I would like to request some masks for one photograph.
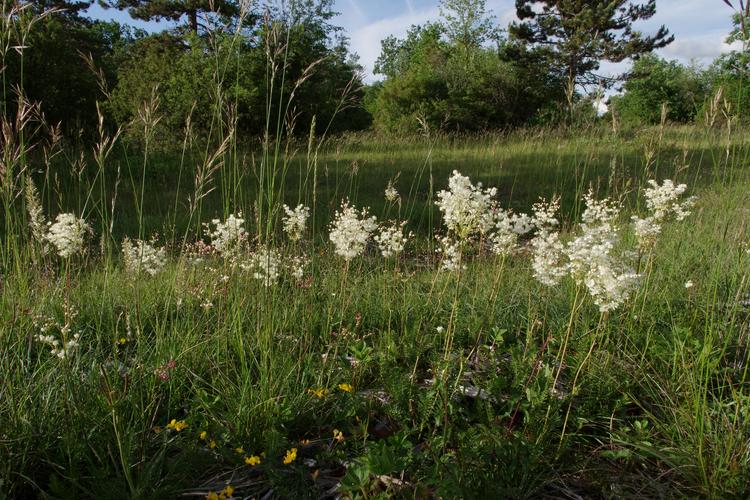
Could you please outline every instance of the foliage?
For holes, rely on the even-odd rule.
[[[550,62],[566,81],[566,93],[568,108],[572,112],[576,86],[580,85],[601,84],[602,78],[594,74],[602,60],[619,62],[631,57],[636,58],[640,55],[665,46],[675,40],[662,25],[654,35],[646,36],[633,28],[634,22],[650,19],[656,12],[656,0],[649,0],[642,4],[624,0],[582,2],[578,0],[516,0],[517,15],[521,22],[511,24],[511,33],[519,39],[534,46],[546,46],[552,49]]]
[[[654,55],[646,55],[636,60],[624,86],[625,94],[613,100],[612,106],[623,120],[642,123],[655,124],[660,122],[662,105],[666,106],[668,120],[685,123],[693,121],[706,100],[708,93],[708,85],[702,72],[694,67],[686,67],[675,61],[667,61]]]

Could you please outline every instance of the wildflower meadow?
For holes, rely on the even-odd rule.
[[[187,122],[180,137],[163,137],[160,122],[167,112],[155,88],[126,127],[109,124],[100,110],[92,140],[68,140],[20,90],[2,119],[0,293],[0,498],[258,498],[745,498],[750,491],[750,133],[721,94],[711,100],[703,123],[677,124],[665,119],[649,126],[619,127],[602,120],[574,126],[532,126],[472,133],[447,133],[422,124],[420,133],[386,136],[370,132],[332,133],[314,117],[307,131],[295,129],[295,103],[309,75],[307,71],[285,92],[269,89],[264,133],[255,138],[239,134],[232,99],[217,88],[209,132],[199,137]],[[282,81],[287,47],[280,34],[267,49],[268,81]],[[3,19],[18,37],[35,27],[17,10]]]

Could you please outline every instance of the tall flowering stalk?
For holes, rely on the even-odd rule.
[[[330,231],[329,238],[333,244],[335,253],[344,258],[347,263],[363,253],[370,238],[377,228],[376,217],[369,215],[367,207],[361,210],[357,210],[354,206],[350,206],[348,201],[343,201],[340,210],[336,212]]]
[[[671,179],[665,179],[661,185],[656,181],[652,179],[647,182],[650,187],[644,188],[643,192],[649,213],[644,219],[634,215],[632,218],[634,229],[641,250],[649,250],[654,247],[661,233],[663,224],[669,220],[682,221],[690,214],[690,210],[695,204],[697,197],[692,196],[685,199],[681,199],[687,188],[686,184],[675,185]]]
[[[166,252],[164,248],[157,248],[151,243],[140,240],[132,240],[125,238],[122,244],[123,260],[127,271],[136,275],[143,272],[153,277],[162,270],[166,263]]]
[[[90,227],[84,220],[70,213],[64,213],[57,216],[54,223],[48,223],[48,229],[45,238],[56,250],[57,253],[61,258],[66,259],[74,255],[83,251],[86,234],[90,231]]]
[[[212,220],[213,229],[208,226],[211,243],[215,250],[225,257],[235,257],[241,250],[242,246],[247,239],[247,233],[244,226],[245,222],[241,212],[235,214],[230,214],[224,222],[218,219]]]
[[[469,177],[461,175],[458,171],[454,170],[449,180],[449,189],[438,192],[436,204],[442,213],[444,222],[449,232],[455,235],[461,242],[474,235],[488,233],[494,225],[493,208],[492,198],[497,194],[496,188],[483,189],[482,183],[473,184]]]
[[[298,241],[302,239],[304,235],[307,221],[310,215],[310,209],[300,203],[298,206],[292,209],[286,205],[283,205],[284,215],[282,218],[283,229],[291,241]]]
[[[621,207],[607,198],[600,201],[595,199],[591,190],[584,197],[586,208],[582,216],[579,235],[569,242],[566,248],[570,273],[577,285],[584,285],[601,312],[605,313],[616,309],[628,299],[640,276],[628,268],[613,254],[619,239],[619,232],[616,222]]]
[[[414,234],[403,232],[407,221],[397,222],[394,221],[382,226],[379,233],[375,235],[373,239],[377,243],[383,257],[387,258],[400,255],[403,251],[406,243]]]
[[[535,278],[545,286],[556,286],[567,272],[564,260],[564,246],[560,241],[559,222],[556,217],[559,207],[559,198],[555,198],[549,202],[542,200],[533,206],[533,223],[536,230],[536,236],[531,240],[532,254],[532,267]]]

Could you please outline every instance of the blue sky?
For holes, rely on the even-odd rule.
[[[657,0],[657,13],[652,19],[638,24],[637,28],[646,33],[653,32],[664,23],[676,37],[674,43],[658,52],[664,57],[686,63],[692,61],[705,64],[721,53],[730,49],[722,42],[731,27],[731,10],[721,0]],[[380,51],[380,41],[388,35],[402,36],[412,24],[420,24],[439,16],[439,0],[336,0],[336,9],[339,13],[334,23],[344,27],[351,41],[351,49],[358,54],[366,72],[366,78],[369,83],[377,78],[371,74],[373,65]],[[119,12],[113,9],[104,10],[95,5],[88,13],[94,18],[111,19],[132,24],[151,30],[159,30],[167,27],[167,23],[147,23],[132,20],[126,12]],[[487,0],[487,5],[501,26],[505,26],[515,18],[514,0]],[[601,69],[608,73],[616,73],[626,69],[627,64],[615,65],[607,64]]]

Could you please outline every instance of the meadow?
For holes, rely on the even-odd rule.
[[[0,498],[310,498],[343,496],[348,498],[743,497],[750,491],[749,350],[750,133],[730,121],[731,126],[660,126],[636,130],[532,130],[469,136],[430,135],[387,139],[369,134],[280,142],[278,147],[188,145],[172,151],[126,146],[102,135],[94,151],[6,150],[0,326]]]

